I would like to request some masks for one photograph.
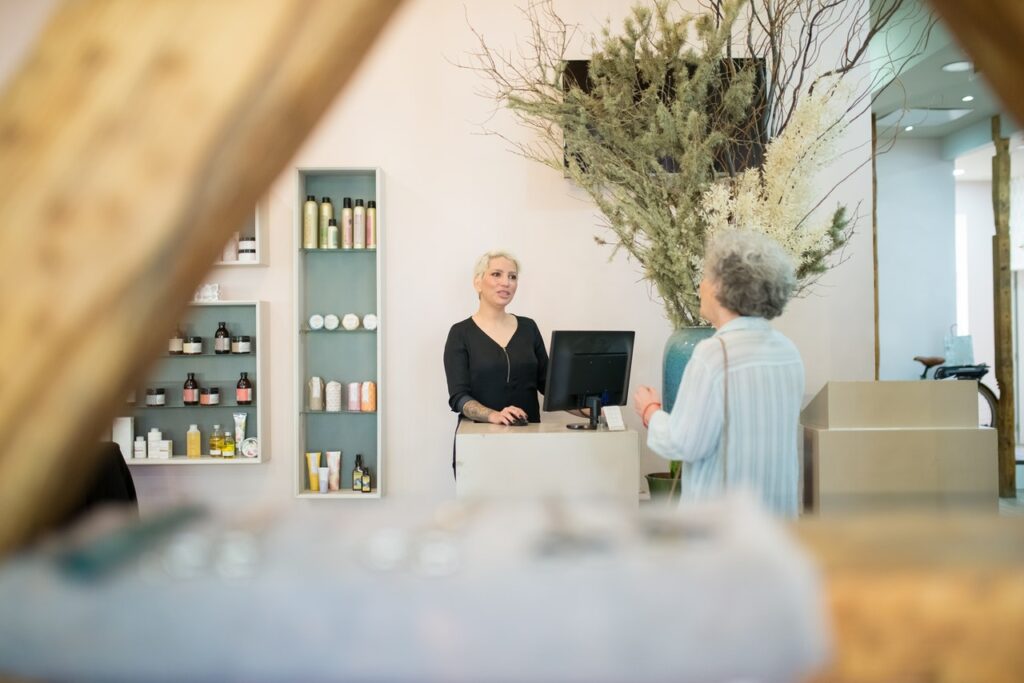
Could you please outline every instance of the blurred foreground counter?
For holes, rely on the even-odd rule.
[[[587,420],[564,413],[543,413],[543,422],[519,426],[507,426],[461,421],[456,436],[457,494],[458,498],[514,498],[556,496],[579,500],[616,500],[636,507],[639,503],[639,436],[635,430],[610,431],[604,426],[595,431],[567,429],[568,422],[582,423]]]
[[[474,681],[703,682],[716,681],[880,683],[1021,681],[1024,668],[1024,518],[909,516],[807,519],[782,527],[742,499],[738,499],[679,511],[574,502],[449,502],[438,507],[394,503],[327,510],[321,506],[280,516],[266,513],[233,519],[208,517],[159,536],[142,554],[126,554],[117,534],[88,533],[102,518],[0,565],[0,674],[37,680],[113,681]],[[106,565],[95,547],[128,559]]]
[[[820,582],[812,563],[782,527],[742,499],[678,513],[640,514],[629,505],[534,502],[447,503],[439,507],[404,505],[386,501],[325,511],[323,506],[252,520],[207,519],[169,534],[146,554],[92,579],[66,552],[74,543],[66,538],[0,565],[0,673],[42,680],[109,681],[500,681],[589,682],[730,681],[791,682],[821,668],[829,651]]]
[[[905,514],[854,518],[805,519],[793,525],[797,536],[818,561],[823,571],[835,642],[834,663],[822,674],[810,680],[823,683],[880,683],[929,681],[1020,683],[1024,676],[1024,518],[976,514],[952,516]]]

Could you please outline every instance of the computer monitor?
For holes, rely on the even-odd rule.
[[[601,407],[607,405],[623,405],[627,403],[632,352],[635,333],[631,331],[553,331],[551,341],[543,411],[551,411],[590,408],[590,422],[568,424],[571,429],[596,429]]]

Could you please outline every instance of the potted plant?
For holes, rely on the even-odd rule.
[[[799,292],[804,292],[833,264],[854,226],[843,205],[826,206],[835,186],[824,191],[814,188],[815,175],[833,159],[835,142],[848,124],[870,106],[870,85],[848,77],[866,59],[868,42],[892,23],[920,18],[902,10],[903,0],[881,0],[866,19],[864,2],[848,0],[715,0],[697,12],[687,12],[667,0],[639,1],[617,30],[607,23],[600,35],[589,37],[589,60],[571,60],[570,49],[578,30],[557,15],[550,2],[531,3],[524,12],[530,24],[530,41],[509,54],[492,48],[478,32],[479,47],[469,67],[481,73],[498,105],[509,108],[533,135],[525,142],[505,138],[517,153],[564,173],[590,196],[609,230],[595,241],[629,255],[655,290],[675,331],[667,341],[663,369],[663,402],[670,411],[682,373],[695,345],[714,331],[701,318],[698,291],[707,236],[730,225],[765,232],[777,240],[795,260]],[[806,56],[820,55],[827,40],[842,45],[834,64],[811,63]],[[896,74],[905,62],[888,61],[888,74]]]

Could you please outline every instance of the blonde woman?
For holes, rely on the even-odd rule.
[[[533,319],[508,313],[506,309],[513,299],[518,288],[519,263],[511,254],[501,251],[491,251],[484,254],[475,265],[473,284],[479,296],[479,308],[473,315],[451,327],[444,351],[444,361],[451,409],[464,419],[501,425],[522,424],[541,421],[538,391],[543,394],[548,362],[548,357],[540,331]]]

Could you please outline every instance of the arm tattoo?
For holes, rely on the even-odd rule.
[[[486,407],[476,400],[470,400],[463,406],[463,414],[470,419],[479,422],[487,422],[490,415],[496,411]]]

